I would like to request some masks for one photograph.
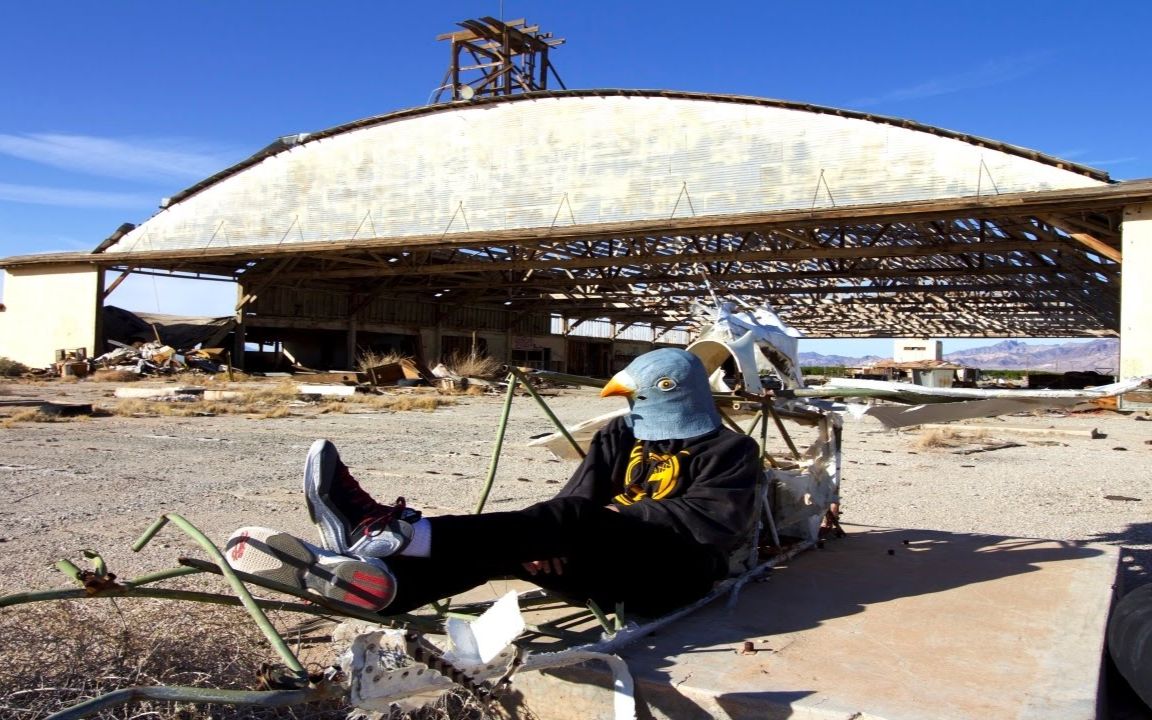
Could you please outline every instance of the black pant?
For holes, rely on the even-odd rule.
[[[397,596],[384,613],[402,613],[465,591],[490,580],[511,576],[522,578],[577,602],[593,600],[609,611],[618,602],[624,602],[629,611],[647,615],[662,614],[706,594],[727,571],[727,558],[719,549],[699,543],[679,532],[616,512],[580,497],[559,497],[517,511],[428,518],[432,531],[431,557],[425,558],[394,556],[385,560],[397,578]],[[557,557],[567,558],[562,575],[538,573],[530,577],[521,563]]]

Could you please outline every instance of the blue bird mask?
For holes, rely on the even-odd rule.
[[[703,363],[694,355],[682,349],[664,348],[645,353],[634,360],[623,370],[615,375],[602,390],[601,397],[620,395],[627,397],[631,408],[631,418],[635,437],[640,440],[689,439],[709,433],[720,427],[721,421],[713,400]]]

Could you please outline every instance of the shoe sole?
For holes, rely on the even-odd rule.
[[[344,518],[339,517],[326,501],[330,493],[334,479],[334,462],[324,462],[324,454],[337,452],[335,446],[327,440],[317,440],[310,447],[306,458],[304,476],[304,489],[310,518],[319,531],[322,546],[327,550],[341,554],[347,554],[349,546],[345,532],[346,523]]]
[[[288,534],[266,528],[248,527],[235,532],[225,545],[225,555],[231,567],[238,571],[319,595],[330,600],[356,608],[375,612],[385,608],[395,596],[395,581],[391,574],[375,564],[354,559],[337,557],[321,559],[302,541]]]

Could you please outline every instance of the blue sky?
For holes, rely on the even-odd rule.
[[[525,17],[569,41],[552,56],[569,88],[609,87],[675,89],[780,98],[892,115],[1027,147],[1102,169],[1118,180],[1152,177],[1151,90],[1152,55],[1146,50],[1152,3],[1134,0],[1105,3],[976,0],[962,3],[904,1],[795,3],[769,2],[534,2],[522,0],[303,3],[295,0],[179,3],[130,0],[100,4],[39,0],[6,4],[0,44],[0,256],[92,249],[123,222],[142,223],[162,199],[262,147],[278,136],[313,130],[428,102],[447,66],[448,46],[434,38],[464,18],[484,16]],[[134,277],[109,297],[109,303],[152,312],[226,314],[235,300],[230,285],[194,286]],[[891,341],[803,341],[801,350],[890,356]],[[989,343],[980,341],[945,341],[945,351]]]

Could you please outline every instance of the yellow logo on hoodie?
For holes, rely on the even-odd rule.
[[[645,498],[659,500],[669,496],[680,486],[681,466],[682,459],[690,455],[686,449],[673,454],[650,452],[646,453],[642,442],[638,441],[632,449],[625,475],[627,483],[623,492],[615,497],[614,501],[622,505],[630,505]]]

